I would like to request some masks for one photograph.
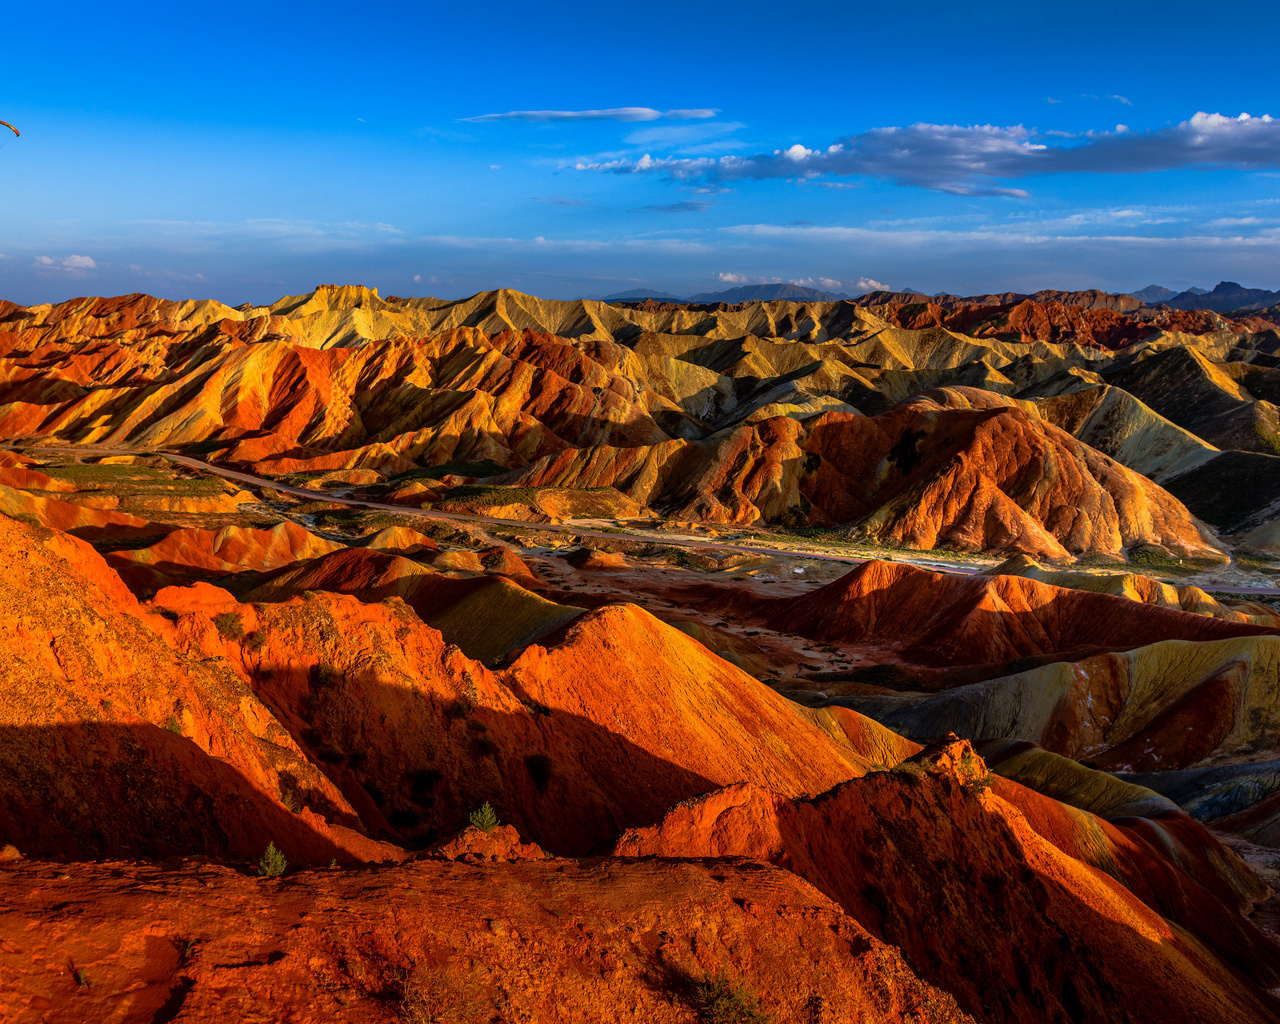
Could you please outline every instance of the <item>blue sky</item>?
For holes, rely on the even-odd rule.
[[[0,115],[24,133],[0,147],[0,296],[25,303],[130,291],[258,303],[328,282],[373,284],[385,294],[459,296],[502,285],[549,297],[596,296],[641,286],[682,294],[781,279],[852,292],[879,285],[969,293],[1001,289],[1212,285],[1221,279],[1280,289],[1280,79],[1256,44],[1280,30],[1277,4],[1149,3],[914,5],[694,3],[307,4],[43,3],[10,8]]]

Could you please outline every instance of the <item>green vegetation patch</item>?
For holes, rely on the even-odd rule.
[[[722,971],[693,984],[690,988],[688,1002],[702,1024],[772,1024],[774,1018],[761,1008],[758,998],[741,984],[730,979],[727,974]]]
[[[532,506],[536,505],[541,489],[535,488],[493,486],[480,484],[456,486],[445,493],[444,500],[451,502],[464,502],[469,504],[492,505],[523,504]]]
[[[226,488],[221,478],[211,475],[188,476],[176,474],[170,471],[143,466],[67,464],[41,467],[41,471],[52,478],[65,481],[82,490],[105,490],[124,495],[209,496],[220,494]]]
[[[510,472],[509,468],[501,466],[491,461],[484,460],[473,462],[459,462],[427,467],[414,468],[389,479],[395,483],[405,483],[420,479],[440,479],[449,475],[483,478]]]
[[[1143,545],[1133,548],[1128,554],[1128,559],[1131,566],[1139,568],[1147,575],[1159,574],[1163,575],[1184,576],[1197,574],[1207,569],[1215,568],[1224,564],[1223,560],[1208,558],[1177,557],[1160,548]]]

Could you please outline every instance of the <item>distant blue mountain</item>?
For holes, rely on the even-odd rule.
[[[690,303],[712,304],[717,303],[733,304],[752,301],[840,301],[850,298],[846,293],[836,293],[790,284],[769,284],[737,287],[723,291],[698,293],[685,300]]]
[[[1178,292],[1163,286],[1152,284],[1140,290],[1129,292],[1131,296],[1147,304],[1155,304],[1174,297]]]
[[[609,302],[616,301],[639,301],[649,298],[667,301],[681,302],[685,300],[665,292],[640,288],[605,296],[603,301]]]
[[[1164,301],[1174,308],[1189,310],[1196,309],[1206,309],[1218,312],[1232,312],[1263,308],[1280,303],[1280,291],[1246,288],[1235,282],[1219,282],[1212,291],[1207,292],[1193,288]]]

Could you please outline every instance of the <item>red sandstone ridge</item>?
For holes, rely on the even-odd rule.
[[[732,608],[776,629],[817,640],[872,646],[911,663],[927,666],[996,665],[1031,656],[1127,649],[1166,640],[1202,641],[1255,636],[1280,636],[1280,630],[1143,605],[1118,596],[1062,588],[1015,576],[970,576],[933,572],[898,562],[868,561],[831,584],[799,597],[760,600],[729,588],[700,588],[704,602],[715,608]]]
[[[1252,320],[1139,308],[1131,297],[1049,293],[882,303],[610,304],[494,292],[462,300],[384,299],[371,289],[328,286],[260,308],[125,296],[0,311],[0,438],[22,454],[0,453],[0,537],[0,1019],[40,1022],[196,1020],[613,1021],[706,1024],[698,986],[719,976],[777,1024],[1280,1020],[1280,955],[1270,923],[1277,835],[1276,717],[1280,635],[1269,607],[1227,608],[1202,590],[1039,568],[964,578],[875,561],[823,587],[860,542],[1101,562],[1183,560],[1208,588],[1267,569],[1264,550],[1234,559],[1201,521],[1259,536],[1270,522],[1280,336]],[[716,537],[710,524],[777,526],[748,544],[792,549],[722,557],[668,550],[666,529]],[[252,494],[202,479],[195,459],[249,470]],[[599,538],[602,552],[570,554],[546,525]],[[797,554],[812,541],[838,560]]]
[[[155,856],[199,852],[222,857],[258,856],[265,836],[277,838],[299,858],[315,861],[394,858],[396,851],[367,839],[357,815],[335,787],[303,755],[290,735],[227,664],[187,655],[170,646],[168,622],[143,610],[97,553],[74,538],[0,517],[0,547],[7,570],[6,586],[0,590],[0,644],[9,653],[0,664],[0,832],[23,852],[50,857]],[[290,793],[322,812],[290,813],[284,802]]]
[[[985,767],[965,742],[939,744],[890,772],[880,772],[846,784],[812,801],[795,802],[747,785],[721,790],[673,809],[660,826],[626,833],[614,851],[627,856],[753,857],[783,866],[812,882],[880,937],[900,946],[926,979],[953,992],[962,1006],[983,1020],[1114,1019],[1116,1006],[1133,1022],[1271,1021],[1275,1012],[1261,987],[1280,977],[1280,949],[1254,928],[1242,948],[1239,972],[1223,966],[1203,940],[1174,927],[1108,874],[1079,862],[1037,832],[1011,803],[984,787]],[[962,961],[940,938],[958,933],[972,937]],[[930,926],[922,929],[901,912],[903,907],[929,907]]]
[[[178,646],[205,657],[222,651],[349,801],[370,821],[388,820],[414,845],[461,828],[470,809],[488,801],[524,835],[557,853],[585,853],[627,825],[655,821],[675,802],[735,779],[748,778],[790,794],[814,793],[866,770],[872,759],[887,756],[872,722],[862,732],[831,715],[794,706],[687,637],[634,607],[609,607],[586,615],[555,645],[529,647],[508,669],[495,673],[468,658],[396,601],[366,606],[350,597],[320,595],[279,604],[240,605],[240,616],[258,635],[251,641],[224,638],[199,611],[179,612]],[[178,610],[176,589],[159,594],[156,602]]]
[[[802,423],[784,418],[738,429],[722,440],[698,445],[683,441],[650,448],[591,448],[550,456],[505,480],[519,486],[615,487],[637,501],[681,517],[742,523],[779,518],[790,508],[803,507],[810,522],[849,524],[851,534],[910,547],[1021,552],[1056,559],[1083,552],[1118,553],[1135,544],[1154,543],[1189,555],[1222,557],[1221,551],[1180,502],[1158,486],[1021,409],[1001,403],[982,409],[950,409],[923,395],[875,418],[829,412]]]
[[[756,303],[744,308],[645,310],[589,303],[552,303],[510,293],[493,293],[445,307],[414,300],[388,302],[366,289],[325,288],[258,309],[232,310],[214,303],[167,303],[144,296],[78,300],[49,308],[11,309],[0,349],[0,438],[47,437],[71,443],[193,447],[219,461],[271,476],[324,471],[366,485],[417,467],[439,467],[443,476],[464,480],[469,466],[502,484],[616,488],[630,501],[685,519],[849,526],[860,535],[904,545],[987,549],[1056,558],[1155,543],[1183,555],[1212,556],[1215,546],[1176,499],[1126,468],[1013,406],[939,410],[908,397],[942,385],[972,385],[1009,395],[1058,375],[1106,369],[1113,358],[1094,349],[1082,319],[1134,316],[1111,309],[1026,301],[1012,309],[1018,341],[998,324],[979,337],[942,327],[902,329],[853,304]],[[435,479],[415,496],[404,479],[385,487],[388,497],[468,508],[476,495],[454,495]],[[1143,335],[1142,345],[1175,344]]]
[[[72,538],[0,519],[0,543],[11,572],[0,622],[5,648],[17,653],[0,670],[4,718],[0,725],[0,832],[25,852],[74,856],[194,853],[248,857],[273,837],[294,861],[398,857],[364,834],[397,842],[458,830],[469,811],[485,801],[549,850],[585,852],[626,826],[655,821],[676,801],[744,777],[788,794],[816,793],[865,770],[870,761],[855,742],[876,744],[877,726],[859,732],[828,713],[799,708],[640,609],[618,605],[588,614],[555,643],[527,648],[509,668],[496,674],[450,645],[401,601],[365,604],[350,596],[312,593],[280,604],[243,604],[209,584],[162,590],[151,605],[139,605],[98,555]]]

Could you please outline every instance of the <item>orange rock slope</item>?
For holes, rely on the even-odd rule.
[[[926,979],[954,993],[963,1008],[984,1020],[1111,1020],[1122,1006],[1125,1020],[1184,1021],[1272,1020],[1274,1009],[1258,988],[1280,978],[1280,948],[1244,921],[1226,925],[1237,959],[1234,970],[1217,959],[1223,948],[1218,934],[1194,935],[1174,926],[1109,874],[1080,862],[1040,833],[1003,795],[1013,784],[987,789],[986,768],[965,741],[937,745],[894,769],[848,783],[814,800],[794,802],[751,786],[733,786],[674,808],[659,826],[627,832],[614,850],[625,856],[748,856],[788,867],[837,901],[878,936],[899,946]],[[929,908],[926,927],[903,908]],[[958,956],[950,936],[969,936],[963,956]]]
[[[364,484],[423,465],[458,472],[512,470],[501,482],[535,486],[616,488],[612,504],[725,523],[771,522],[850,526],[855,534],[909,546],[1014,551],[1053,558],[1156,544],[1183,555],[1216,557],[1219,549],[1180,503],[1163,489],[1015,405],[959,407],[928,388],[971,383],[1005,394],[1071,367],[1082,372],[1106,357],[1073,344],[974,338],[940,328],[903,330],[849,303],[810,312],[793,304],[757,304],[737,312],[652,311],[587,303],[551,303],[503,292],[454,304],[386,301],[367,289],[326,288],[262,308],[233,310],[215,303],[168,303],[145,296],[77,300],[54,307],[11,308],[0,336],[0,438],[196,449],[217,461],[270,475],[336,471]],[[871,395],[879,416],[864,418],[850,402]],[[447,488],[427,488],[415,498],[448,499]],[[399,485],[387,489],[397,502],[415,497]]]
[[[591,1000],[651,1019],[696,1020],[681,991],[721,969],[757,988],[768,1011],[836,1020],[965,1020],[952,1003],[983,1022],[1036,1016],[1092,1019],[1119,1005],[1135,1020],[1274,1020],[1261,987],[1280,979],[1277,949],[1242,917],[1260,892],[1248,870],[1224,855],[1190,863],[1115,826],[1084,830],[1057,801],[983,793],[984,765],[960,744],[909,760],[915,747],[845,708],[810,710],[791,703],[637,607],[612,604],[587,613],[493,669],[465,655],[399,598],[308,591],[245,604],[209,583],[167,588],[140,604],[99,556],[75,538],[0,519],[0,547],[11,573],[0,611],[0,641],[17,656],[0,666],[0,845],[67,865],[12,868],[0,910],[10,920],[60,920],[51,900],[92,903],[72,933],[44,927],[0,943],[0,999],[18,1010],[91,1020],[112,993],[146,1020],[241,986],[238,964],[283,965],[235,998],[241,1015],[330,1013],[324,992],[385,1020],[413,972],[427,966],[444,989],[473,992],[467,1007],[511,1006],[538,1019],[569,1019]],[[275,883],[245,881],[216,866],[153,871],[144,932],[128,866],[86,864],[95,858],[205,856],[233,865],[252,865],[270,839],[293,865],[401,860],[435,842],[434,860],[368,874],[318,873]],[[607,988],[568,986],[561,1011],[546,1008],[545,993],[589,961],[606,969]],[[510,828],[488,839],[458,831],[485,801]],[[361,899],[320,937],[280,922],[317,919],[358,892]],[[214,922],[236,920],[247,903],[272,909],[235,935]],[[549,861],[533,843],[552,854],[609,853],[602,862]],[[389,945],[380,936],[405,914],[419,922]],[[97,980],[72,988],[60,957]],[[817,972],[842,980],[839,995],[815,990]],[[569,940],[556,901],[574,900]],[[751,794],[727,807],[722,793]],[[737,805],[757,807],[740,824]]]
[[[901,562],[868,561],[832,583],[799,597],[760,599],[731,587],[701,586],[696,592],[710,607],[730,609],[775,629],[813,639],[866,646],[880,652],[879,660],[899,659],[917,665],[942,668],[1004,664],[1022,658],[1128,649],[1166,640],[1207,641],[1237,637],[1280,636],[1280,629],[1142,605],[1123,597],[1057,587],[1026,578],[930,572]]]

